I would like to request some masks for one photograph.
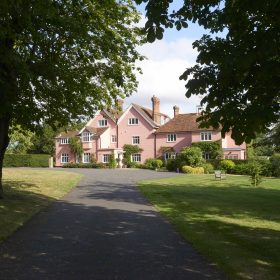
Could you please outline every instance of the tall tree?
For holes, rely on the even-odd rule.
[[[142,58],[135,48],[141,43],[140,30],[134,25],[140,19],[131,0],[5,0],[1,0],[0,5],[0,168],[0,181],[2,177],[2,167],[4,154],[9,142],[8,129],[11,124],[19,124],[24,128],[32,129],[43,122],[51,125],[55,123],[61,127],[82,115],[92,115],[95,110],[114,103],[117,98],[129,95],[136,89],[137,84],[135,74],[135,61]],[[2,196],[2,186],[0,182],[0,197]]]
[[[180,9],[172,9],[172,0],[134,0],[139,4],[145,2],[147,21],[145,27],[148,40],[152,42],[157,39],[162,39],[165,28],[171,28],[175,26],[178,30],[188,27],[189,22],[196,22],[207,30],[201,39],[194,42],[192,46],[198,50],[197,64],[184,72],[179,79],[187,80],[186,89],[186,96],[197,95],[205,95],[201,103],[206,105],[203,114],[199,119],[202,126],[207,127],[211,125],[216,128],[221,126],[223,134],[232,129],[232,136],[239,145],[244,141],[248,142],[279,119],[280,103],[280,0],[265,1],[261,0],[252,1],[248,0],[183,0]]]

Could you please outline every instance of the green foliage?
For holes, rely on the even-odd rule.
[[[188,22],[196,22],[209,31],[201,39],[194,42],[192,46],[198,50],[197,64],[187,70],[181,75],[180,79],[187,81],[186,87],[187,89],[186,96],[197,95],[204,95],[201,103],[206,105],[204,112],[199,119],[203,128],[211,125],[215,128],[221,126],[223,135],[230,130],[238,145],[245,141],[249,143],[257,134],[279,120],[280,104],[279,78],[280,74],[280,62],[279,55],[280,51],[279,36],[280,25],[279,16],[279,1],[254,1],[254,5],[249,1],[240,0],[194,1],[190,0],[182,1],[176,9],[169,7],[173,1],[134,0],[138,3],[146,2],[146,12],[147,20],[145,27],[148,41],[152,42],[157,39],[163,39],[164,28],[170,28],[175,27],[179,30],[188,27]]]
[[[182,172],[188,174],[204,174],[204,172],[205,172],[203,167],[195,167],[187,166],[183,166],[182,168]]]
[[[61,166],[64,168],[108,168],[108,165],[107,165],[103,163],[68,163]]]
[[[249,168],[248,163],[243,163],[239,164],[236,164],[234,168],[233,173],[241,175],[249,175]]]
[[[81,139],[78,137],[72,137],[69,139],[69,143],[71,151],[76,155],[76,157],[80,158],[82,155],[83,151],[82,142],[81,144]]]
[[[188,165],[193,167],[200,166],[206,161],[202,158],[202,152],[200,148],[198,147],[186,147],[184,148],[183,148],[179,156],[178,155],[178,159],[181,163],[181,167],[184,165]]]
[[[20,125],[16,125],[11,127],[10,128],[10,134],[9,132],[10,141],[9,145],[7,149],[7,153],[18,154],[26,154],[28,150],[32,149],[33,144],[32,139],[34,135],[31,131],[23,129],[22,129]]]
[[[280,154],[278,153],[279,154],[274,154],[270,159],[271,165],[272,175],[276,177],[280,177]]]
[[[177,163],[176,159],[168,159],[166,165],[166,169],[169,171],[176,171],[177,167]]]
[[[227,171],[225,172],[230,173],[234,170],[235,164],[232,160],[222,160],[220,163],[220,165],[221,169]]]
[[[161,168],[163,165],[163,161],[159,159],[149,158],[150,159],[146,159],[144,164],[147,169],[150,169],[155,170]]]
[[[49,160],[50,156],[45,154],[5,154],[3,167],[48,167],[49,165]]]
[[[261,173],[262,167],[257,161],[253,160],[247,164],[248,166],[249,175],[251,176],[251,184],[256,187],[257,186],[261,183],[262,180],[260,175]]]
[[[200,167],[203,167],[205,175],[206,174],[210,174],[214,173],[214,168],[212,164],[210,163],[205,163]]]
[[[109,168],[113,169],[117,167],[117,162],[114,156],[114,154],[111,154],[109,158],[109,163],[108,164]]]
[[[137,163],[132,162],[131,159],[132,154],[141,153],[143,151],[138,145],[134,145],[126,144],[123,146],[124,154],[123,163],[129,168],[131,167],[135,167]]]
[[[207,151],[210,155],[210,158],[213,159],[221,159],[223,154],[221,143],[220,139],[219,141],[199,142],[193,142],[191,145],[191,147],[198,147],[201,149],[202,153],[206,153]]]

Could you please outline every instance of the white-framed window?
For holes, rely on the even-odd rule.
[[[132,144],[135,145],[140,144],[140,136],[132,136]]]
[[[98,126],[101,127],[106,127],[107,125],[107,119],[102,119],[98,121]]]
[[[201,131],[200,136],[201,141],[211,141],[212,139],[212,132],[202,132]]]
[[[137,153],[138,154],[132,154],[131,158],[132,162],[141,162],[141,154]]]
[[[138,118],[129,118],[128,121],[128,125],[138,125],[139,123],[139,122]]]
[[[234,159],[235,160],[236,159],[237,161],[238,157],[238,154],[227,154],[229,155],[225,155],[225,159]]]
[[[90,163],[91,155],[90,153],[84,153],[83,156],[83,163]]]
[[[60,144],[69,144],[69,138],[61,138],[60,140]]]
[[[176,157],[176,153],[174,152],[167,152],[165,153],[164,154],[164,159],[166,160],[171,159],[175,159]]]
[[[68,163],[69,161],[69,154],[67,153],[62,153],[61,156],[61,163]]]
[[[87,132],[83,132],[82,135],[82,142],[90,142],[91,138],[91,133]]]
[[[109,163],[110,158],[110,154],[103,154],[103,163]]]
[[[206,161],[207,160],[211,159],[211,156],[209,152],[205,152],[203,153],[203,157]]]
[[[167,142],[176,142],[176,134],[167,134]]]
[[[111,143],[117,143],[117,136],[115,135],[111,135]]]

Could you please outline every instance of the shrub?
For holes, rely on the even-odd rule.
[[[248,163],[243,163],[235,165],[233,172],[233,173],[241,175],[249,175],[249,167]]]
[[[49,165],[49,161],[50,155],[42,154],[5,154],[3,165],[5,167],[48,167]]]
[[[279,154],[274,154],[270,159],[271,165],[271,169],[272,175],[276,177],[280,177],[280,154],[278,153]]]
[[[113,169],[117,167],[117,162],[113,154],[111,154],[109,158],[109,163],[108,164],[109,168]]]
[[[203,153],[209,153],[212,160],[213,159],[221,159],[223,154],[223,152],[221,142],[220,140],[216,141],[209,141],[199,142],[195,142],[190,145],[193,147],[199,147]]]
[[[180,166],[186,165],[193,166],[191,167],[201,166],[205,161],[202,157],[202,152],[200,148],[198,147],[185,147],[181,152],[178,158],[184,164]]]
[[[150,159],[146,159],[144,164],[147,169],[151,169],[153,170],[161,168],[163,164],[162,160],[158,159],[148,158]]]
[[[206,174],[210,174],[214,173],[214,168],[212,164],[210,163],[204,163],[205,164],[202,164],[203,169],[204,167],[204,173]]]
[[[262,180],[260,174],[262,169],[261,165],[256,161],[254,160],[249,163],[248,164],[248,170],[249,174],[251,177],[251,184],[255,186],[259,185],[260,184]]]
[[[188,174],[204,174],[204,168],[202,167],[195,167],[187,166],[183,166],[182,168],[182,172]]]
[[[61,166],[64,168],[108,168],[108,165],[107,165],[103,163],[68,163]]]
[[[166,169],[169,171],[176,171],[176,160],[174,159],[168,159],[166,165]]]
[[[235,164],[232,160],[222,160],[220,164],[222,170],[224,170],[228,173],[230,173],[234,170]]]

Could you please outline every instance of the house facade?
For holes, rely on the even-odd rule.
[[[56,166],[62,166],[66,163],[73,162],[78,162],[89,163],[93,157],[99,162],[108,163],[111,154],[121,162],[123,157],[123,146],[126,144],[137,145],[142,149],[142,153],[132,154],[132,161],[139,163],[143,163],[148,158],[162,157],[166,159],[174,157],[178,153],[186,146],[190,146],[193,142],[221,140],[224,157],[230,159],[245,159],[246,144],[236,145],[230,134],[222,138],[220,130],[209,129],[200,129],[196,120],[199,115],[195,113],[187,114],[180,114],[178,106],[174,106],[174,116],[171,120],[166,114],[160,112],[160,100],[154,96],[152,98],[152,110],[136,104],[131,104],[127,109],[123,111],[123,101],[119,100],[118,103],[119,111],[112,111],[106,110],[98,111],[82,130],[76,131],[62,132],[55,138],[56,148]],[[78,158],[71,150],[69,143],[71,136],[80,137],[83,149],[82,157]],[[211,157],[206,153],[205,158]]]

